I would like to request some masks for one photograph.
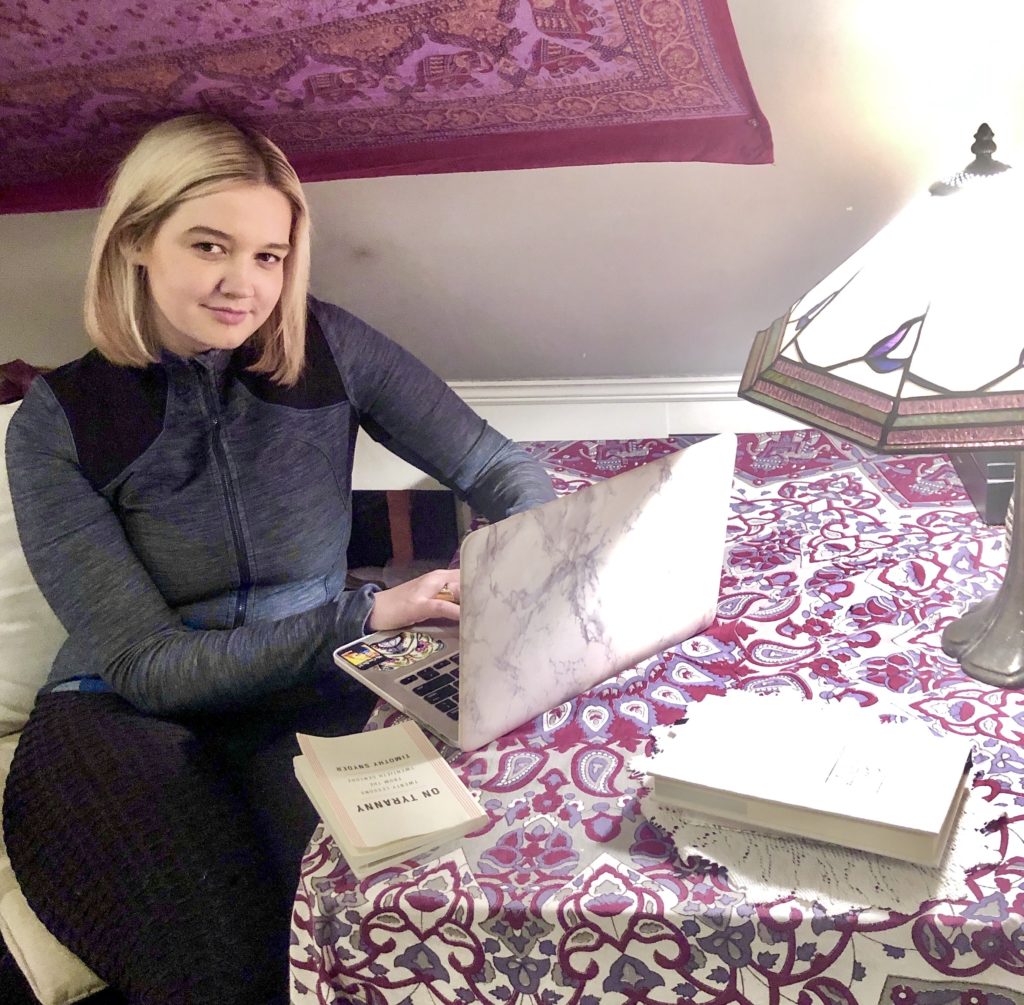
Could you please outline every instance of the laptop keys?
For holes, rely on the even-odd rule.
[[[443,659],[420,671],[401,678],[400,684],[411,687],[412,691],[422,697],[430,704],[453,720],[458,720],[458,683],[459,679],[458,654],[451,657]]]
[[[447,674],[434,675],[432,679],[428,679],[413,688],[414,693],[422,696],[426,696],[443,687],[452,683],[452,678]],[[421,671],[420,676],[422,679],[427,671]]]
[[[457,698],[458,692],[458,688],[450,684],[431,693],[427,698],[429,703],[436,705],[440,702],[454,697]]]

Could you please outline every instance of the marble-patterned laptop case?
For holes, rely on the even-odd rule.
[[[458,746],[473,750],[630,666],[702,630],[713,619],[718,599],[736,444],[734,434],[722,434],[474,532],[463,541],[460,559],[462,584],[460,642],[462,670]]]

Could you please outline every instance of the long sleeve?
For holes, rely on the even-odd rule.
[[[18,530],[33,575],[70,636],[59,659],[84,674],[95,672],[140,710],[167,715],[227,708],[314,678],[317,666],[339,637],[354,637],[373,604],[370,590],[344,594],[337,600],[273,621],[259,621],[235,628],[206,630],[188,627],[168,604],[125,537],[123,526],[110,504],[83,476],[65,416],[43,382],[37,380],[11,423],[7,439],[7,462]]]
[[[427,367],[400,346],[341,309],[316,300],[312,303],[334,353],[347,391],[367,432],[382,445],[450,488],[489,520],[495,521],[555,498],[553,486],[543,467],[482,419]]]

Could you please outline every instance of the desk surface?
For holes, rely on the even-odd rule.
[[[1001,529],[982,525],[944,456],[882,458],[814,431],[741,436],[718,618],[706,633],[640,665],[491,745],[452,762],[488,811],[489,825],[437,860],[355,882],[330,839],[317,829],[304,860],[293,918],[292,973],[294,1002],[472,1002],[601,1005],[606,1002],[795,1003],[811,1005],[1024,1005],[1024,693],[998,691],[970,680],[937,648],[942,626],[965,605],[998,586],[1004,557]],[[642,816],[642,779],[628,771],[627,761],[652,749],[651,728],[678,720],[689,704],[730,689],[792,689],[812,698],[893,705],[977,740],[983,774],[978,784],[998,820],[997,861],[971,871],[964,900],[925,904],[909,915],[874,909],[835,916],[792,897],[769,905],[752,903],[720,864],[697,855],[681,861],[672,841]],[[530,445],[565,492],[676,449],[678,439]],[[651,588],[663,588],[686,570],[651,570]],[[379,706],[370,727],[393,721],[397,714]]]

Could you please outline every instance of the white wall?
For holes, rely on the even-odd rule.
[[[972,134],[982,120],[993,125],[1000,159],[1024,166],[1024,62],[1015,50],[1024,34],[1024,11],[1016,0],[731,0],[730,7],[752,82],[775,137],[776,165],[641,164],[343,181],[308,185],[317,227],[314,291],[344,304],[404,343],[450,380],[721,375],[739,374],[751,337],[869,237],[921,188],[967,164]],[[0,217],[0,356],[54,364],[85,349],[77,307],[94,212]]]

